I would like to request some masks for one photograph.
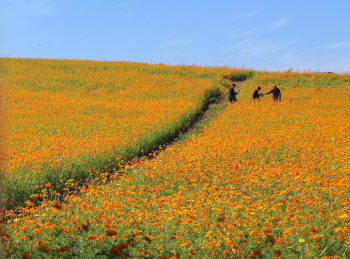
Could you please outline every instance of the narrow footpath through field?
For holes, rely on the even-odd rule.
[[[58,252],[67,255],[81,255],[85,258],[108,257],[153,258],[204,258],[350,258],[350,205],[349,201],[350,179],[350,151],[348,136],[350,129],[349,96],[341,94],[342,85],[327,86],[327,101],[320,95],[314,95],[320,83],[305,87],[305,79],[296,99],[294,85],[288,82],[283,85],[283,101],[275,103],[269,95],[256,102],[251,99],[251,91],[258,85],[262,85],[265,93],[272,84],[265,84],[267,77],[261,74],[239,86],[238,102],[229,104],[223,92],[223,99],[216,104],[212,104],[196,124],[170,144],[162,147],[151,157],[144,157],[125,166],[123,177],[112,180],[107,184],[101,178],[77,195],[66,196],[66,202],[61,204],[47,202],[38,210],[28,210],[31,216],[11,221],[6,227],[12,236],[11,254],[18,254],[24,251],[36,254],[48,253],[54,257]],[[270,81],[285,80],[289,74],[269,76]],[[315,76],[311,75],[307,82],[314,82]]]
[[[228,96],[228,89],[227,92],[223,92],[221,97],[217,100],[216,101],[209,104],[203,112],[203,113],[198,116],[193,122],[190,126],[188,130],[179,136],[176,140],[177,141],[181,141],[190,137],[198,134],[202,132],[202,131],[205,126],[209,126],[211,121],[215,120],[216,117],[219,116],[222,111],[229,105]],[[233,82],[230,82],[230,84],[235,83],[240,90],[243,86],[244,88],[245,81],[237,81]]]

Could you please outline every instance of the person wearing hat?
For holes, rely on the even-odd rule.
[[[260,93],[258,92],[262,89],[261,88],[259,85],[255,91],[254,90],[253,96],[253,100],[260,100],[260,96],[263,96],[264,94],[265,93]]]
[[[236,93],[234,89],[236,85],[234,82],[229,89],[229,99],[232,104],[232,101],[235,102],[237,101],[236,96],[239,92],[238,90]]]
[[[273,100],[276,101],[281,101],[281,93],[279,88],[277,88],[277,87],[274,83],[273,88],[270,92],[264,94],[268,94],[272,93],[273,95]]]

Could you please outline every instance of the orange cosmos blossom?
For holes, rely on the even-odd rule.
[[[124,239],[130,238],[133,229],[143,230],[133,243],[140,251],[134,251],[134,257],[144,254],[160,256],[157,247],[161,247],[162,253],[175,254],[179,251],[184,258],[194,253],[199,257],[219,257],[224,255],[228,257],[258,255],[270,258],[284,256],[292,258],[298,256],[319,256],[331,243],[335,250],[325,250],[322,255],[329,256],[338,251],[344,251],[341,256],[347,257],[349,234],[349,223],[347,215],[349,211],[350,153],[348,138],[350,119],[347,115],[349,108],[349,97],[341,94],[337,89],[327,88],[327,98],[314,94],[316,90],[310,87],[296,93],[293,85],[285,84],[283,91],[283,100],[278,104],[264,97],[258,104],[250,101],[250,88],[243,88],[240,103],[228,106],[211,124],[204,128],[202,133],[186,140],[169,146],[152,159],[142,161],[117,180],[105,185],[99,184],[83,190],[80,196],[67,196],[67,209],[57,210],[58,218],[69,218],[83,224],[88,217],[91,223],[88,234],[83,231],[74,239],[78,243],[90,234],[105,233],[105,224],[113,226]],[[12,237],[20,225],[29,225],[20,236],[24,237],[34,224],[30,218],[22,217],[8,225]],[[53,212],[52,206],[43,204],[40,212],[31,216],[39,222],[53,220],[42,216],[42,211]],[[294,77],[279,74],[255,78],[261,80],[281,80]],[[100,247],[105,240],[98,242],[93,240],[89,247]],[[108,244],[112,255],[122,249]],[[70,227],[71,221],[59,222],[59,227]],[[151,243],[144,239],[145,235],[151,239]]]
[[[206,91],[216,88],[222,80],[222,76],[236,70],[225,68],[207,68],[192,66],[170,66],[125,62],[104,62],[68,60],[22,59],[3,58],[2,62],[8,72],[2,75],[5,87],[2,95],[7,102],[2,113],[4,125],[2,143],[6,146],[2,171],[13,186],[12,182],[23,181],[26,190],[36,183],[47,188],[60,186],[55,183],[44,182],[50,168],[60,168],[64,171],[56,174],[73,175],[78,169],[71,168],[72,164],[79,165],[89,162],[95,163],[99,160],[102,164],[105,157],[117,161],[114,168],[118,168],[123,162],[119,152],[123,155],[125,150],[152,142],[153,135],[176,131],[179,125],[173,126],[174,123],[179,122],[185,117],[198,112]],[[7,193],[8,197],[17,193],[14,186],[12,193]],[[93,178],[92,172],[87,172],[86,177]],[[68,187],[60,191],[71,191]],[[31,198],[39,197],[35,192]],[[77,175],[74,180],[80,180]],[[39,196],[45,197],[45,192]],[[73,188],[73,182],[69,187]]]

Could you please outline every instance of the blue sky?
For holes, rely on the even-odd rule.
[[[246,67],[261,70],[265,69],[272,70],[296,69],[346,72],[350,72],[350,1],[296,0],[265,1],[249,0],[242,1],[170,0],[165,1],[125,0],[0,0],[1,24],[0,57],[30,57],[108,60],[118,61],[122,60],[152,63],[179,64],[194,64],[212,66]]]

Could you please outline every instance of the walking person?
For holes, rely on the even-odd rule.
[[[260,96],[261,98],[264,94],[265,93],[260,93],[258,92],[262,89],[261,88],[259,85],[255,91],[254,90],[253,96],[253,100],[260,100]]]
[[[268,94],[272,93],[273,95],[273,100],[276,101],[281,101],[281,93],[279,88],[277,88],[277,87],[274,83],[273,88],[270,92],[264,94]]]
[[[237,101],[236,96],[239,92],[238,90],[236,93],[234,89],[236,85],[235,83],[232,83],[231,87],[229,89],[229,99],[232,104],[232,101],[235,102]]]

